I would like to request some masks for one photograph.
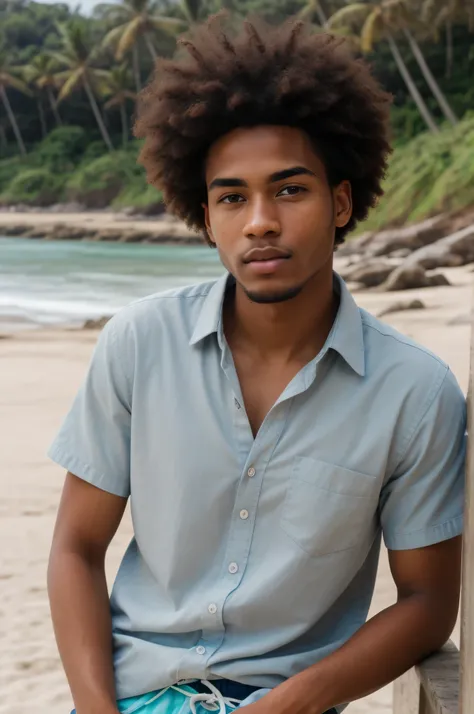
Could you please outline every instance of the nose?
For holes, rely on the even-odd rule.
[[[244,228],[244,235],[249,238],[260,238],[268,236],[278,236],[281,230],[276,208],[273,203],[263,199],[260,199],[249,202],[248,207],[247,219]]]

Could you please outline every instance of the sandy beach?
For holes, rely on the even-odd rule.
[[[3,545],[0,551],[0,628],[2,645],[0,651],[0,714],[28,714],[33,711],[49,714],[65,714],[71,710],[71,700],[57,653],[50,622],[46,586],[46,567],[49,548],[63,477],[61,470],[47,460],[45,453],[82,379],[98,332],[55,330],[30,332],[0,340],[0,428],[2,436],[0,455],[0,472],[2,496],[0,508],[0,538]],[[452,287],[434,288],[403,293],[356,292],[355,296],[359,304],[376,314],[383,308],[401,300],[420,298],[427,309],[390,314],[385,319],[400,330],[434,351],[448,362],[466,392],[468,381],[470,324],[469,319],[472,296],[472,279],[471,266],[444,271],[452,283]],[[351,706],[348,714],[388,714],[391,710],[391,686]],[[394,602],[395,595],[386,560],[383,552],[372,613]],[[108,577],[112,579],[131,535],[130,521],[127,515],[111,547],[108,562]],[[57,216],[55,221],[62,222],[63,216]],[[453,638],[458,642],[458,631]]]

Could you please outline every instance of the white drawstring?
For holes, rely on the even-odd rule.
[[[227,714],[227,708],[236,709],[242,701],[237,699],[224,697],[217,687],[207,680],[200,681],[210,689],[210,693],[192,693],[180,688],[178,684],[162,689],[149,700],[144,703],[139,701],[121,714],[132,714],[139,709],[152,703],[162,696],[171,689],[176,691],[190,698],[190,707],[192,714],[197,714],[196,705],[199,701],[205,710],[213,712],[218,710],[220,714]],[[180,685],[191,684],[196,680],[181,680]]]
[[[226,706],[235,709],[239,706],[241,700],[224,697],[217,687],[207,680],[201,680],[203,684],[210,689],[210,693],[200,693],[192,694],[176,686],[170,687],[190,697],[190,707],[192,714],[197,714],[196,707],[196,703],[200,702],[204,709],[208,711],[215,711],[219,710],[219,714],[226,714],[227,711]]]

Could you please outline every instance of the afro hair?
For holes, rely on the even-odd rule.
[[[353,214],[347,226],[336,229],[336,244],[343,242],[345,235],[364,219],[383,193],[381,184],[384,177],[390,152],[389,133],[390,96],[380,88],[364,61],[354,58],[345,40],[326,34],[314,33],[309,25],[301,21],[290,20],[276,28],[258,20],[246,21],[238,32],[230,32],[220,14],[195,29],[190,36],[179,39],[181,50],[173,60],[158,60],[152,80],[140,95],[134,135],[145,140],[139,158],[146,170],[148,182],[162,191],[168,209],[207,237],[202,203],[207,201],[205,162],[210,147],[217,139],[236,128],[263,125],[283,125],[299,128],[308,134],[324,164],[330,185],[334,186],[347,179],[352,186]]]

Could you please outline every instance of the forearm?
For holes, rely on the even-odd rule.
[[[104,564],[91,562],[78,553],[52,550],[48,573],[48,587],[54,628],[59,650],[76,708],[78,714],[105,714],[116,712],[112,649],[112,639],[110,609]]]
[[[426,656],[440,647],[449,636],[449,625],[441,628],[440,623],[445,619],[441,603],[434,603],[419,594],[405,598],[367,622],[343,647],[317,664],[292,678],[271,693],[276,697],[274,710],[294,714],[321,714],[332,707],[361,698],[391,682]]]

